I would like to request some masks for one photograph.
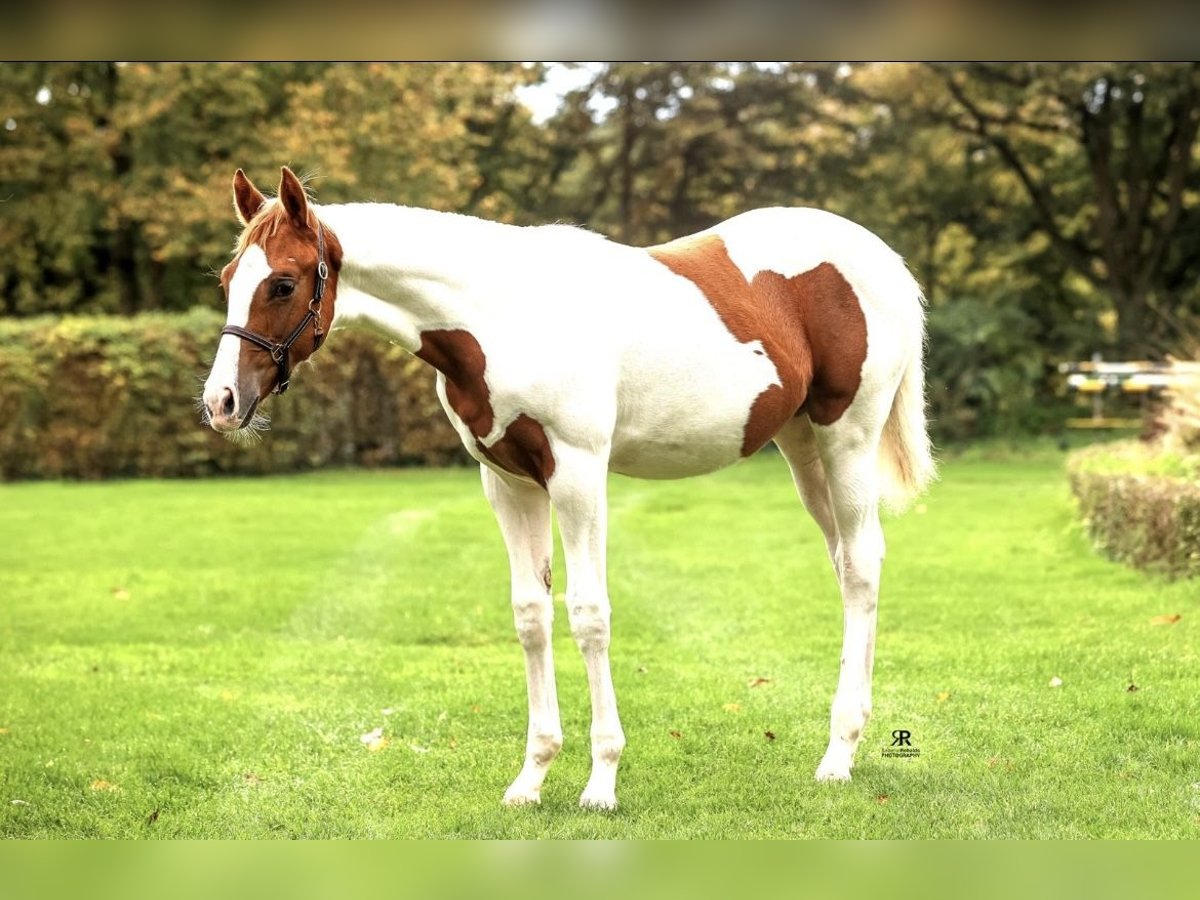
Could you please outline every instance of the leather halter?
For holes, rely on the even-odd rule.
[[[320,321],[321,304],[328,276],[328,267],[325,260],[325,245],[321,223],[318,219],[316,226],[318,259],[313,297],[309,302],[306,314],[289,335],[282,342],[276,342],[240,326],[228,325],[221,330],[220,335],[232,335],[255,345],[268,352],[277,367],[276,383],[272,393],[281,395],[288,389],[290,374],[290,349],[312,322],[313,326],[314,353],[320,346],[325,336]]]

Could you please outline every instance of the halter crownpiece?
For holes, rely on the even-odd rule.
[[[324,334],[320,320],[320,308],[328,276],[328,268],[325,258],[325,247],[322,227],[318,218],[316,226],[318,260],[313,296],[308,305],[307,313],[288,337],[281,342],[276,342],[240,326],[228,325],[221,330],[220,335],[229,334],[251,343],[267,351],[277,366],[277,380],[272,393],[281,395],[288,389],[290,376],[290,349],[312,321],[313,325],[313,353],[322,345]]]

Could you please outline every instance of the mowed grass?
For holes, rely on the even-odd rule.
[[[505,552],[473,470],[337,472],[264,480],[0,485],[0,834],[9,837],[1200,837],[1199,584],[1163,583],[1095,557],[1075,521],[1059,455],[947,461],[942,480],[916,510],[884,524],[888,539],[875,674],[875,708],[851,784],[815,784],[840,653],[841,609],[820,536],[796,500],[782,460],[772,453],[706,479],[659,483],[611,480],[610,586],[614,605],[613,667],[627,739],[616,814],[577,809],[589,765],[587,684],[559,601],[555,645],[566,743],[537,808],[504,809],[498,801],[522,759],[526,710],[522,655],[511,624]],[[898,729],[910,730],[918,759],[883,757]],[[564,585],[561,552],[555,564],[555,592]],[[361,737],[381,727],[384,740],[368,746]]]

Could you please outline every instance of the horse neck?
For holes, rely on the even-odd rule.
[[[421,346],[421,333],[436,329],[471,329],[486,312],[484,279],[495,274],[498,266],[511,265],[511,252],[506,249],[520,229],[463,215],[383,204],[326,205],[315,210],[323,222],[336,234],[343,251],[336,308],[338,321],[360,321],[383,331],[413,353]]]

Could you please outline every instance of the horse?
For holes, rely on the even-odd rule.
[[[581,228],[560,224],[520,227],[457,214],[380,203],[314,204],[295,175],[284,166],[276,197],[266,198],[239,169],[233,177],[234,208],[242,229],[231,261],[220,274],[229,312],[201,398],[208,424],[232,435],[255,424],[258,403],[287,389],[292,367],[313,355],[332,326],[359,322],[380,331],[435,369],[437,397],[468,453],[480,464],[482,484],[507,548],[515,629],[524,653],[529,709],[524,764],[502,798],[507,805],[540,803],[543,782],[563,743],[552,656],[551,507],[557,513],[567,569],[566,605],[570,629],[584,660],[591,695],[591,772],[579,804],[587,809],[615,809],[618,763],[625,745],[609,663],[611,606],[606,581],[606,484],[610,471],[653,480],[709,474],[745,458],[772,440],[785,458],[801,500],[822,531],[845,607],[840,672],[831,706],[829,744],[814,774],[818,781],[848,781],[870,709],[880,572],[885,549],[879,504],[904,505],[936,476],[924,415],[924,296],[902,258],[866,228],[831,213],[808,208],[766,208],[745,212],[693,235],[644,249],[623,245]]]

